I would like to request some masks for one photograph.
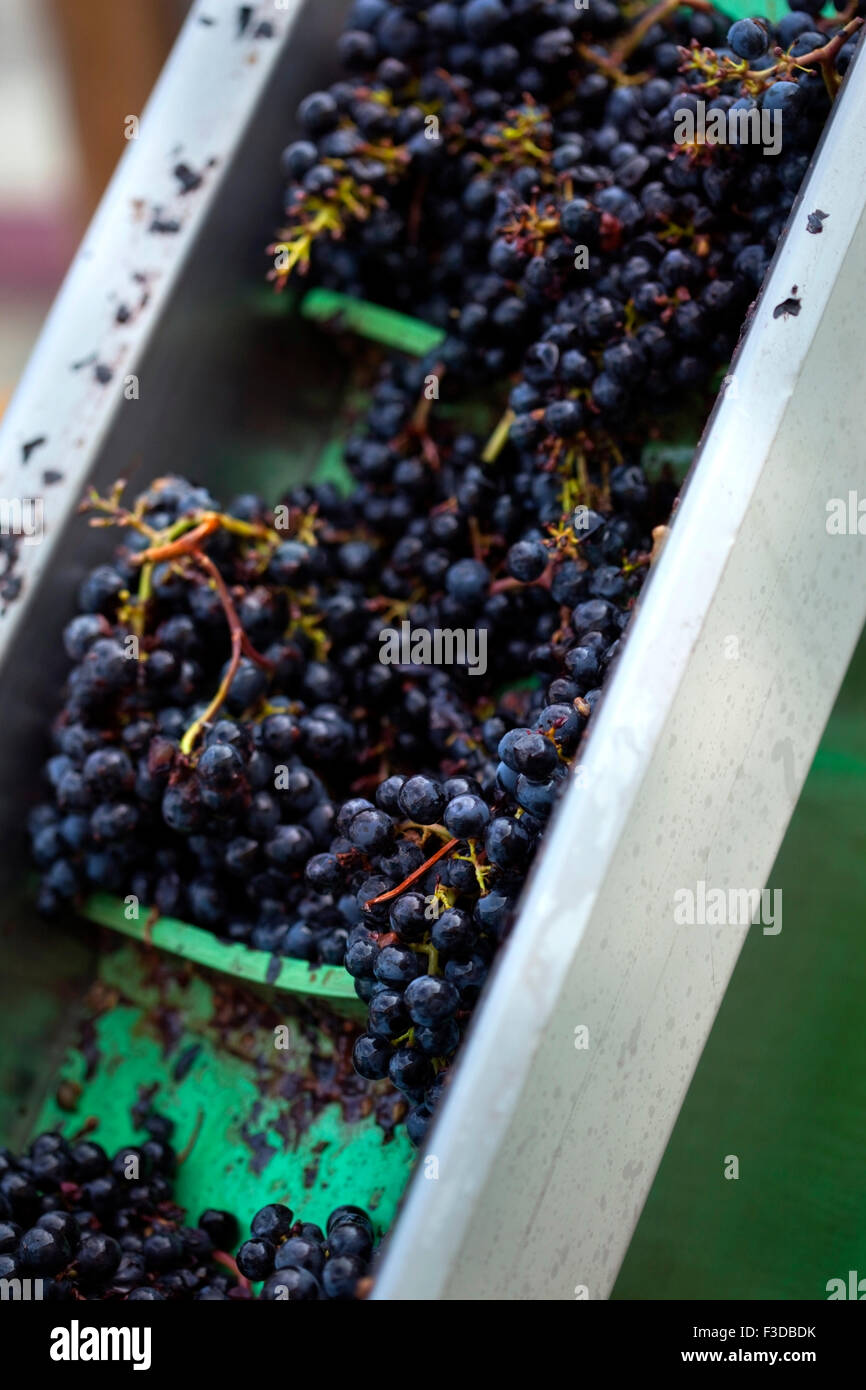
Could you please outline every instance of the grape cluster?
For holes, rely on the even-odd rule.
[[[54,795],[30,816],[34,856],[44,871],[40,905],[48,912],[90,888],[135,894],[142,903],[275,953],[341,962],[347,929],[360,920],[370,873],[401,880],[425,862],[421,847],[454,795],[500,796],[494,755],[502,733],[541,716],[546,705],[590,695],[625,619],[648,559],[651,490],[635,465],[612,470],[608,514],[583,509],[576,523],[546,530],[525,524],[537,508],[537,489],[511,449],[485,468],[478,438],[433,436],[440,464],[427,481],[421,459],[366,438],[348,451],[362,477],[350,507],[325,486],[294,491],[285,505],[308,539],[284,540],[268,526],[264,502],[246,497],[220,513],[214,500],[179,480],[162,480],[139,499],[133,512],[108,512],[130,539],[80,587],[81,613],[65,627],[64,644],[74,664],[46,773]],[[469,627],[487,638],[487,669],[394,667],[380,662],[382,626],[404,613],[414,629]],[[368,783],[381,802],[392,766],[436,770],[435,816],[409,794],[378,807],[352,792]],[[566,667],[568,652],[594,621],[605,638],[588,686]],[[516,665],[538,671],[537,689],[497,692]],[[420,516],[420,487],[430,495]]]
[[[359,0],[341,42],[350,76],[305,100],[298,113],[304,136],[286,149],[288,241],[301,236],[316,281],[407,309],[449,330],[448,353],[464,379],[492,379],[520,366],[512,397],[514,441],[528,456],[558,464],[578,442],[605,432],[640,434],[688,391],[705,390],[729,358],[750,301],[755,297],[859,34],[860,19],[821,20],[816,0],[784,16],[775,27],[760,19],[727,24],[710,6],[657,6],[634,22],[622,7],[599,0],[581,10],[568,3],[404,4]],[[714,112],[781,116],[781,151],[768,156],[753,137],[719,145],[675,137],[684,112],[696,116],[700,101]],[[381,165],[370,182],[367,158],[346,157],[344,179],[371,195],[353,210],[322,188],[352,145],[368,149],[373,124]],[[324,225],[308,207],[313,187],[332,211]],[[276,278],[284,279],[298,264],[284,260]]]
[[[63,640],[74,663],[47,770],[53,798],[30,813],[34,857],[44,871],[39,905],[49,913],[93,888],[137,897],[143,909],[180,917],[272,954],[346,965],[371,1011],[370,1028],[356,1048],[356,1065],[366,1078],[389,1076],[415,1106],[412,1133],[419,1136],[510,917],[529,863],[590,714],[650,559],[652,522],[665,516],[669,498],[655,495],[637,464],[619,464],[598,487],[599,506],[548,528],[537,526],[538,482],[509,444],[486,466],[481,439],[430,428],[437,468],[425,468],[410,435],[401,449],[377,440],[374,404],[367,433],[347,451],[360,480],[351,507],[326,487],[295,490],[283,505],[307,539],[281,539],[260,499],[242,498],[220,513],[216,501],[178,479],[160,481],[126,511],[117,499],[90,499],[95,518],[123,526],[127,542],[81,585],[81,614],[68,623]],[[487,668],[388,666],[379,661],[382,627],[404,613],[414,630],[466,628],[486,638]],[[535,673],[523,689],[513,689],[514,669]],[[406,385],[397,368],[387,382],[392,397]]]
[[[185,1212],[173,1201],[173,1181],[177,1160],[171,1141],[173,1123],[152,1111],[144,1120],[149,1136],[140,1144],[127,1145],[110,1158],[100,1145],[87,1138],[68,1140],[56,1132],[41,1133],[20,1157],[0,1149],[0,1279],[42,1280],[42,1298],[54,1301],[115,1299],[153,1301],[223,1298],[240,1292],[231,1251],[238,1239],[238,1224],[232,1214],[212,1209],[203,1212],[196,1227],[185,1224]]]
[[[173,1201],[173,1180],[178,1160],[172,1144],[173,1122],[151,1110],[143,1119],[149,1136],[140,1144],[124,1146],[112,1158],[92,1139],[67,1140],[58,1132],[42,1132],[20,1157],[0,1149],[0,1279],[42,1280],[40,1297],[45,1300],[213,1301],[251,1298],[250,1282],[265,1281],[258,1297],[265,1301],[347,1300],[366,1295],[375,1238],[368,1213],[354,1206],[341,1206],[329,1214],[325,1233],[313,1223],[298,1221],[283,1204],[268,1204],[253,1216],[250,1236],[231,1257],[240,1235],[235,1215],[212,1207],[203,1211],[195,1227],[185,1224],[185,1211]]]
[[[422,1139],[557,798],[569,775],[676,495],[670,477],[648,477],[639,459],[665,408],[692,397],[704,411],[765,271],[860,28],[857,18],[840,25],[797,10],[778,21],[725,21],[702,0],[685,9],[666,2],[637,17],[604,0],[583,9],[546,0],[468,0],[461,4],[357,0],[339,48],[349,76],[301,104],[302,137],[286,149],[286,227],[275,249],[275,279],[298,275],[410,311],[446,329],[443,343],[420,361],[387,361],[344,457],[355,483],[349,498],[327,483],[295,488],[276,511],[251,495],[226,506],[182,478],[160,479],[128,509],[119,492],[87,502],[94,522],[122,527],[125,543],[86,579],[63,641],[73,666],[47,772],[51,798],[29,817],[34,857],[43,874],[39,906],[50,914],[98,887],[263,951],[347,967],[369,1014],[353,1056],[362,1077],[390,1080],[406,1098],[411,1138]],[[676,121],[700,101],[723,111],[741,107],[783,112],[783,152],[771,159],[753,145],[676,144]],[[383,633],[407,626],[411,633],[460,632],[477,640],[476,659],[384,661]],[[491,417],[479,430],[478,398]]]
[[[447,1064],[455,1053],[497,949],[505,935],[528,865],[561,789],[591,705],[578,698],[545,706],[532,727],[512,728],[497,739],[498,726],[487,733],[498,759],[491,808],[474,779],[462,777],[444,785],[427,776],[391,777],[377,790],[378,805],[427,823],[440,816],[453,855],[443,871],[434,865],[402,891],[388,888],[386,879],[373,879],[362,890],[377,895],[366,902],[367,919],[351,931],[345,962],[361,998],[369,1002],[367,1028],[355,1043],[354,1062],[361,1075],[372,1080],[388,1077],[412,1104],[407,1120],[408,1133],[415,1143],[421,1141],[448,1079]],[[606,601],[591,600],[583,606],[587,629],[567,656],[570,683],[584,687],[598,678],[600,660],[610,650],[609,639],[590,625],[604,614]]]
[[[237,1267],[241,1274],[253,1282],[264,1281],[259,1298],[266,1301],[312,1301],[327,1300],[348,1301],[365,1295],[370,1286],[369,1272],[375,1241],[373,1225],[367,1213],[357,1206],[341,1206],[331,1212],[326,1223],[326,1232],[312,1222],[296,1221],[291,1210],[283,1204],[271,1203],[258,1211],[251,1222],[251,1235],[240,1247],[237,1254]]]

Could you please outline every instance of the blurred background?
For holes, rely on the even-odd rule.
[[[188,8],[187,0],[149,0],[144,4],[121,0],[0,0],[0,130],[3,138],[0,159],[0,411],[5,406],[80,238],[124,148],[124,117],[140,113]]]

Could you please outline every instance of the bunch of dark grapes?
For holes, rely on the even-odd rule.
[[[258,1297],[266,1301],[349,1301],[366,1295],[372,1282],[369,1275],[375,1240],[373,1224],[365,1211],[355,1206],[341,1206],[332,1211],[327,1220],[325,1233],[317,1225],[295,1219],[292,1211],[283,1204],[273,1203],[264,1207],[252,1218],[250,1235],[237,1252],[237,1266],[241,1275],[254,1282],[265,1281]]]
[[[133,1301],[154,1301],[249,1297],[230,1254],[238,1239],[238,1223],[232,1214],[212,1209],[203,1212],[196,1227],[185,1224],[185,1211],[173,1201],[173,1180],[177,1159],[171,1143],[173,1124],[164,1117],[151,1112],[145,1120],[148,1136],[142,1143],[124,1146],[111,1159],[100,1145],[87,1138],[68,1140],[56,1132],[42,1133],[20,1157],[0,1149],[0,1279],[41,1280],[41,1298],[58,1301],[115,1299]]]
[[[486,800],[476,779],[458,776],[443,784],[429,776],[391,777],[377,791],[378,812],[363,807],[351,821],[350,835],[360,819],[384,826],[403,814],[422,824],[441,820],[451,857],[442,870],[433,865],[402,890],[390,888],[386,876],[364,884],[366,919],[351,932],[345,967],[354,975],[359,996],[369,1002],[367,1028],[354,1045],[356,1070],[371,1080],[388,1077],[412,1104],[407,1121],[410,1138],[420,1143],[448,1079],[448,1068],[508,925],[527,870],[565,778],[592,704],[580,698],[545,706],[531,727],[511,729],[500,736],[499,721],[492,721],[486,735],[497,756],[494,794]],[[604,600],[584,604],[587,629],[569,654],[577,688],[596,678],[611,641],[591,624],[607,615]]]
[[[671,479],[646,477],[639,453],[663,406],[693,395],[706,409],[712,375],[725,366],[775,245],[858,31],[794,11],[773,29],[761,20],[727,25],[706,5],[658,7],[637,19],[600,0],[583,10],[543,0],[475,0],[426,6],[357,0],[340,47],[349,77],[301,105],[302,136],[283,158],[291,180],[275,275],[296,274],[408,310],[448,329],[442,345],[420,362],[387,362],[345,459],[356,483],[349,499],[327,484],[295,489],[283,502],[288,534],[261,498],[243,496],[225,508],[184,479],[161,479],[128,510],[116,493],[89,501],[96,523],[122,526],[126,543],[86,580],[64,639],[73,667],[47,773],[52,795],[29,819],[44,911],[56,912],[95,888],[137,899],[143,910],[183,918],[270,954],[346,965],[369,1015],[354,1058],[362,1077],[390,1080],[407,1098],[412,1139],[423,1136],[554,806],[575,760],[675,496]],[[783,113],[783,153],[770,159],[753,146],[675,144],[675,120],[700,98],[720,109],[751,102]],[[383,632],[472,634],[483,660],[383,662]],[[492,411],[485,435],[463,425],[480,394]]]
[[[603,0],[579,10],[569,3],[480,0],[422,7],[383,0],[358,0],[340,44],[348,78],[304,100],[298,114],[303,136],[285,151],[289,242],[301,239],[314,280],[405,309],[446,328],[455,340],[445,349],[464,377],[493,379],[523,363],[512,397],[515,442],[529,456],[546,460],[604,429],[635,437],[686,393],[705,392],[730,357],[746,312],[759,288],[835,94],[859,38],[860,18],[822,19],[816,0],[794,9],[775,25],[760,19],[728,24],[711,6],[657,6],[636,17]],[[781,151],[767,156],[759,143],[676,143],[677,123],[701,101],[710,111],[780,115]],[[356,183],[370,194],[350,207],[345,200]],[[338,178],[333,165],[341,165],[343,194],[322,186]],[[372,139],[382,158],[368,179]],[[278,280],[298,266],[284,261]]]
[[[636,453],[665,410],[691,398],[707,411],[712,383],[730,360],[743,320],[761,283],[858,35],[860,21],[836,23],[796,9],[774,28],[764,21],[725,22],[709,5],[661,5],[634,18],[618,6],[483,0],[429,6],[357,0],[340,46],[348,78],[304,100],[298,114],[304,137],[286,149],[288,236],[316,281],[409,310],[447,329],[447,341],[412,373],[385,372],[361,435],[348,452],[366,515],[379,526],[414,492],[409,529],[381,585],[426,621],[454,619],[452,605],[417,600],[439,569],[446,596],[515,664],[532,672],[540,688],[522,707],[500,708],[477,734],[448,721],[465,757],[457,780],[423,774],[386,780],[356,818],[387,844],[404,816],[452,838],[450,861],[414,865],[415,851],[361,887],[365,917],[351,932],[346,962],[370,1008],[367,1030],[355,1047],[356,1066],[368,1078],[390,1077],[412,1103],[409,1131],[420,1140],[447,1076],[448,1068],[593,705],[645,568],[651,530],[666,518],[663,489],[649,487]],[[511,372],[508,412],[486,450],[457,439],[444,473],[429,426],[418,448],[419,385],[433,373],[451,403],[486,384],[489,394]],[[684,112],[698,115],[700,101],[713,111],[780,115],[783,151],[772,158],[757,144],[675,143]],[[456,566],[435,531],[464,514],[473,544]],[[311,217],[324,206],[333,220],[312,235]],[[350,842],[359,834],[344,807],[341,827]],[[364,191],[353,210],[345,199],[355,183]],[[449,511],[432,509],[444,482]]]
[[[31,815],[34,854],[45,871],[41,904],[48,911],[92,888],[135,893],[142,905],[193,920],[262,948],[304,955],[292,942],[256,934],[276,902],[285,914],[325,911],[320,897],[307,904],[306,889],[324,890],[321,866],[307,867],[321,851],[332,851],[340,872],[329,888],[349,888],[391,854],[391,840],[345,845],[351,793],[385,780],[380,770],[435,770],[437,776],[472,775],[489,796],[495,789],[495,739],[560,697],[585,693],[567,676],[566,659],[581,630],[580,602],[607,596],[604,631],[617,634],[647,567],[651,523],[665,513],[636,465],[618,465],[608,475],[604,514],[584,508],[563,526],[536,527],[540,489],[508,445],[494,462],[483,464],[481,441],[465,433],[449,439],[435,431],[427,436],[440,465],[432,471],[410,444],[398,451],[369,436],[355,440],[348,453],[362,479],[349,507],[326,487],[297,490],[286,507],[307,539],[285,540],[269,527],[263,501],[246,498],[220,513],[214,501],[177,479],[157,483],[129,513],[118,506],[112,515],[130,539],[80,587],[81,614],[66,626],[64,641],[74,665],[46,773],[54,796]],[[382,629],[405,618],[414,630],[467,629],[486,640],[486,669],[387,665],[379,661]],[[501,692],[516,666],[537,673],[537,689]],[[147,560],[166,546],[173,547],[169,561]],[[233,629],[244,645],[232,664]],[[400,816],[390,832],[399,851]]]
[[[0,1149],[0,1279],[41,1281],[40,1299],[51,1301],[108,1300],[145,1301],[235,1300],[252,1298],[251,1282],[265,1281],[258,1297],[266,1301],[347,1300],[365,1296],[371,1284],[369,1275],[375,1242],[374,1228],[368,1214],[356,1206],[338,1207],[328,1216],[325,1233],[315,1224],[296,1220],[284,1204],[268,1204],[253,1216],[250,1236],[232,1257],[240,1235],[235,1215],[212,1207],[203,1211],[195,1227],[185,1224],[185,1211],[172,1200],[177,1157],[171,1143],[173,1122],[151,1110],[143,1120],[149,1136],[140,1144],[127,1145],[110,1158],[99,1144],[89,1139],[68,1140],[56,1132],[41,1133],[20,1157]]]
[[[89,500],[96,519],[122,526],[127,542],[81,585],[82,613],[67,625],[63,641],[74,663],[46,774],[54,795],[30,814],[34,857],[44,872],[39,905],[49,913],[95,889],[137,898],[142,911],[179,917],[269,953],[348,966],[371,1021],[355,1052],[365,1078],[389,1077],[414,1106],[411,1131],[419,1137],[511,916],[523,879],[596,700],[650,559],[651,530],[670,504],[634,463],[616,465],[594,486],[601,511],[584,507],[554,526],[534,524],[544,499],[510,444],[484,465],[480,439],[429,428],[422,443],[409,432],[401,449],[376,440],[374,404],[370,431],[347,451],[360,480],[351,507],[326,487],[296,490],[283,505],[303,539],[283,539],[259,498],[241,498],[226,509],[182,480],[161,480],[128,510],[114,497]],[[382,627],[406,620],[414,633],[461,629],[484,639],[485,669],[382,664]],[[550,503],[560,515],[559,481],[554,475]],[[417,451],[435,449],[435,470]],[[532,674],[514,690],[513,670]],[[396,366],[390,385],[406,387]]]

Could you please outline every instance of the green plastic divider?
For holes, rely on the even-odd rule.
[[[109,895],[96,893],[85,902],[83,914],[88,920],[195,963],[247,982],[300,996],[337,1002],[358,1004],[352,977],[340,966],[311,966],[303,961],[279,957],[239,944],[224,943],[210,932],[172,918],[161,917],[149,925],[146,911],[139,910],[139,916],[132,920],[127,918],[124,902]]]
[[[307,319],[321,323],[339,322],[341,327],[394,349],[421,356],[438,346],[446,338],[443,331],[422,321],[372,303],[317,287],[306,294],[301,304],[301,314]]]
[[[787,0],[767,0],[762,4],[752,0],[725,0],[719,7],[722,12],[734,19],[754,17],[767,19],[776,24],[790,9],[796,7],[788,5]],[[837,13],[832,4],[826,4],[822,12],[825,16],[834,17]]]

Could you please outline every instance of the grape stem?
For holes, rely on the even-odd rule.
[[[132,611],[131,625],[136,636],[140,638],[144,636],[147,614],[147,606],[152,596],[153,564],[149,562],[142,565],[139,576],[139,582],[136,601]]]
[[[232,1273],[237,1279],[239,1286],[248,1292],[251,1287],[250,1280],[243,1276],[240,1272],[235,1259],[230,1253],[220,1250],[214,1250],[212,1257],[215,1262],[222,1265]]]
[[[113,486],[111,494],[105,498],[101,497],[95,489],[91,489],[88,495],[78,506],[79,513],[96,512],[102,514],[91,518],[89,525],[99,527],[105,527],[116,525],[133,529],[152,540],[157,539],[158,533],[144,521],[141,516],[121,506],[119,499],[126,486],[125,480],[118,480]]]
[[[861,28],[864,22],[863,18],[858,17],[851,20],[826,44],[797,59],[797,65],[801,67],[813,64],[820,65],[824,82],[829,96],[833,100],[837,94],[841,81],[840,75],[835,70],[834,60],[837,54],[851,36]]]
[[[458,838],[452,838],[437,851],[417,869],[393,889],[387,891],[364,903],[364,910],[370,910],[374,905],[388,901],[401,894],[426,873],[432,866],[455,848],[459,843]]]
[[[509,408],[502,416],[484,448],[481,456],[484,463],[493,463],[497,459],[508,439],[512,425],[515,419],[515,412]]]
[[[214,562],[206,554],[198,553],[194,556],[195,561],[209,576],[219,597],[232,632],[236,624],[240,631],[242,654],[267,671],[273,670],[273,664],[253,647],[240,624],[238,616],[224,579]]]
[[[166,562],[196,551],[202,542],[219,528],[219,517],[212,513],[197,525],[176,538],[162,542],[132,556],[132,563],[142,564]]]
[[[204,726],[211,722],[224,703],[239,666],[242,655],[247,655],[249,659],[268,670],[272,670],[272,664],[252,647],[243,629],[235,607],[223,578],[213,561],[201,552],[195,551],[190,556],[209,576],[217,593],[227,620],[231,637],[231,656],[220,684],[208,707],[187,729],[180,742],[180,752],[189,756]]]
[[[183,1150],[177,1155],[177,1166],[180,1167],[189,1157],[196,1143],[200,1133],[204,1118],[204,1110],[200,1107],[198,1110],[196,1120],[189,1139]]]
[[[425,395],[419,401],[413,414],[403,434],[398,437],[395,443],[399,444],[413,438],[418,442],[423,456],[433,470],[438,471],[440,464],[438,449],[429,432],[430,415],[435,397]],[[437,362],[428,376],[440,381],[446,369],[442,363]]]
[[[231,656],[219,688],[205,711],[185,732],[180,743],[180,750],[186,757],[190,754],[204,726],[213,719],[224,703],[243,656],[270,672],[273,668],[272,663],[255,650],[244,631],[224,578],[215,564],[201,548],[202,544],[220,528],[252,540],[272,542],[279,537],[277,533],[261,525],[246,522],[218,512],[204,512],[182,517],[160,533],[145,524],[138,515],[119,506],[125,482],[116,483],[110,496],[104,500],[93,489],[80,509],[98,511],[104,514],[90,524],[133,526],[154,542],[142,551],[130,555],[130,562],[141,567],[137,600],[131,625],[138,636],[143,636],[146,623],[146,607],[153,593],[152,578],[154,565],[187,558],[207,575],[218,596],[228,624],[231,640]]]
[[[741,83],[744,91],[755,94],[765,91],[777,80],[792,80],[795,71],[807,72],[809,68],[820,67],[826,89],[831,100],[835,98],[842,80],[835,68],[834,61],[837,54],[847,41],[864,23],[863,18],[857,17],[848,21],[830,41],[795,59],[778,47],[774,50],[776,61],[769,67],[761,69],[750,69],[747,60],[737,63],[728,58],[719,61],[713,49],[700,49],[693,44],[692,50],[680,49],[686,59],[681,71],[694,71],[704,74],[707,80],[695,86],[694,91],[712,91],[723,81],[738,79]]]
[[[646,35],[653,26],[663,22],[683,6],[683,0],[660,0],[657,4],[651,7],[633,27],[610,51],[609,58],[613,65],[620,66],[640,45]],[[705,0],[688,0],[688,8],[704,13],[713,13],[713,7]]]
[[[541,575],[537,579],[526,582],[509,576],[505,576],[493,581],[490,586],[490,593],[494,594],[537,587],[550,589],[557,566],[557,559],[551,558]]]
[[[833,18],[835,22],[845,25],[856,15],[859,5],[859,0],[850,0],[844,11]],[[830,18],[818,18],[817,24],[822,27],[830,22]]]

